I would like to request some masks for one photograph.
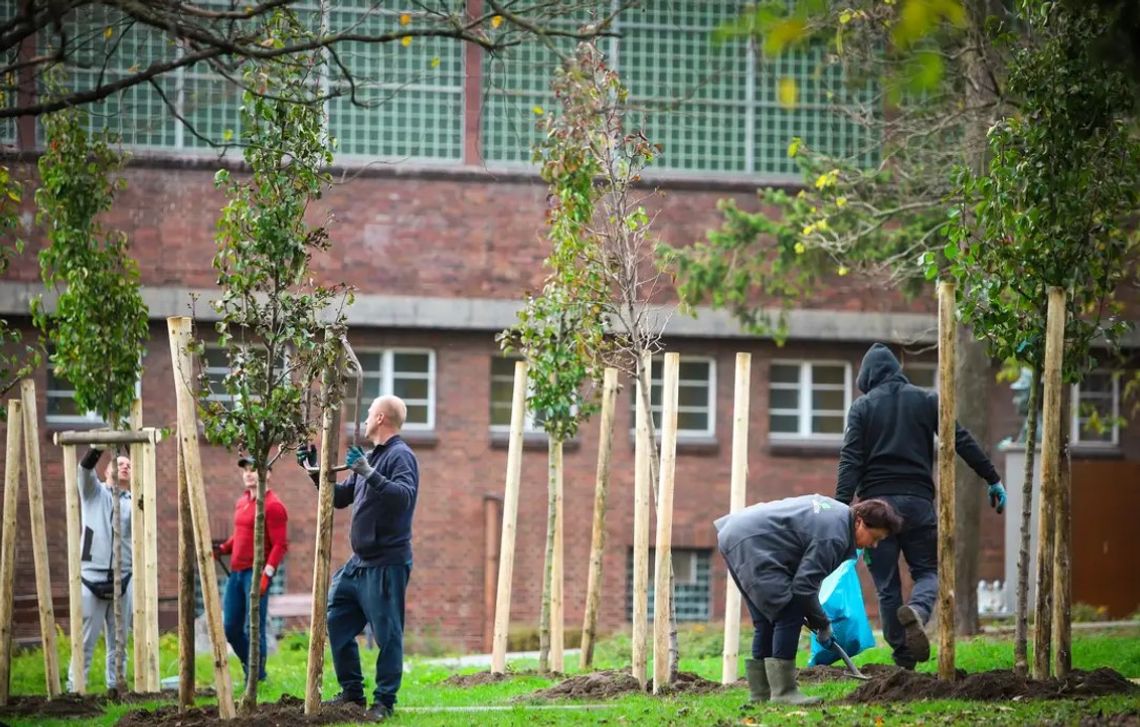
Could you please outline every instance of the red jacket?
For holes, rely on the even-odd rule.
[[[220,546],[220,552],[231,555],[231,570],[238,571],[252,568],[254,553],[253,541],[256,510],[256,499],[247,491],[236,500],[234,512],[234,534]],[[265,501],[265,534],[266,564],[278,568],[287,550],[287,510],[272,490],[267,490]]]

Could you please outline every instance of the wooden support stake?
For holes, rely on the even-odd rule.
[[[1056,527],[1054,555],[1052,640],[1053,644],[1053,671],[1056,678],[1063,679],[1070,673],[1072,664],[1071,607],[1071,467],[1067,446],[1062,448],[1057,494]]]
[[[143,520],[140,524],[145,529],[143,539],[145,559],[137,559],[136,573],[145,574],[146,586],[146,600],[144,604],[145,628],[136,631],[145,631],[145,646],[144,663],[146,676],[145,685],[147,693],[156,693],[161,690],[160,677],[158,609],[158,571],[157,518],[158,510],[156,457],[155,444],[148,442],[142,445],[143,493],[144,497]]]
[[[658,694],[670,685],[669,639],[671,598],[671,540],[678,415],[677,405],[679,370],[679,353],[666,353],[664,364],[662,407],[662,431],[658,501],[658,513],[655,545],[654,608],[654,693]]]
[[[82,695],[87,693],[87,675],[84,670],[84,651],[82,631],[81,531],[82,527],[78,487],[78,463],[75,445],[63,445],[63,461],[66,515],[69,610],[69,631],[71,652],[69,670],[73,692]]]
[[[16,531],[18,523],[17,515],[18,495],[22,463],[23,431],[22,402],[17,399],[8,400],[3,511],[3,528],[0,532],[0,706],[7,706],[9,700],[12,647],[15,558],[17,543]]]
[[[523,427],[526,413],[527,363],[520,361],[515,364],[514,381],[504,500],[504,506],[497,592],[491,673],[505,673],[507,640],[510,615],[511,590],[513,573],[523,441]]]
[[[939,642],[938,675],[940,679],[950,681],[956,679],[955,660],[955,555],[956,423],[956,395],[955,366],[957,335],[957,326],[955,314],[955,284],[943,281],[938,286],[939,314],[939,370],[938,491],[937,495],[939,586],[937,609],[940,635]]]
[[[738,352],[736,356],[730,496],[730,514],[745,508],[748,456],[748,435],[750,411],[750,381],[751,353]],[[722,684],[734,684],[738,678],[739,645],[741,608],[741,594],[732,578],[726,579],[726,599],[722,669]]]
[[[194,534],[182,448],[176,437],[177,462],[178,534],[178,561],[179,583],[178,609],[179,663],[179,709],[184,710],[194,705],[195,689],[195,618],[194,579],[195,575],[194,556]]]
[[[319,452],[319,482],[315,549],[310,618],[310,631],[304,711],[306,715],[315,715],[320,709],[325,648],[327,640],[327,609],[332,553],[332,538],[334,521],[333,492],[336,479],[333,469],[339,449],[340,409],[322,406],[321,437]],[[333,366],[322,373],[322,396],[333,390],[339,377],[342,360],[338,357]]]
[[[177,403],[178,440],[182,448],[190,506],[195,536],[195,550],[205,610],[212,644],[216,694],[221,718],[227,720],[236,717],[228,661],[227,644],[223,629],[219,591],[213,572],[212,543],[205,488],[202,474],[194,393],[191,388],[193,377],[193,367],[188,347],[191,342],[191,319],[187,317],[169,317],[168,324]]]
[[[45,676],[48,699],[53,699],[60,694],[60,680],[49,562],[48,556],[40,457],[37,405],[34,382],[28,378],[20,383],[23,414],[23,429],[32,541],[41,632],[45,669]]]
[[[650,413],[646,406],[651,380],[651,354],[646,353],[641,356],[639,379],[636,383],[635,424],[634,522],[633,593],[631,654],[632,672],[643,690],[648,682],[648,589],[649,573],[648,566],[650,511],[650,460],[652,444],[649,431]]]
[[[1033,677],[1039,679],[1048,678],[1050,669],[1053,603],[1053,587],[1055,531],[1061,450],[1061,431],[1067,418],[1062,410],[1062,378],[1066,296],[1062,289],[1052,286],[1048,291],[1048,300],[1043,378],[1043,405],[1041,414],[1043,427],[1041,455],[1042,468],[1040,502],[1038,514],[1038,540]]]
[[[132,577],[131,630],[134,636],[132,653],[133,675],[133,688],[136,693],[149,692],[146,661],[147,648],[147,622],[148,582],[145,569],[146,557],[145,509],[149,506],[143,483],[143,455],[142,442],[129,445],[129,455],[131,462],[131,510],[130,525],[131,531]],[[131,404],[129,424],[132,431],[137,433],[142,428],[142,407],[140,399],[135,399]]]
[[[586,671],[592,664],[598,611],[600,599],[605,541],[605,524],[614,420],[618,383],[618,370],[609,366],[604,372],[598,454],[593,515],[591,547],[588,569],[587,593],[581,639],[579,668]]]
[[[157,428],[149,427],[136,430],[108,430],[70,431],[58,433],[55,437],[55,443],[59,445],[85,445],[100,444],[112,449],[118,445],[130,445],[148,443],[157,443],[162,441],[161,433]]]
[[[499,557],[498,551],[501,529],[501,518],[502,500],[501,496],[486,493],[483,498],[484,527],[483,638],[483,651],[490,654],[494,647],[494,634],[496,585]]]
[[[550,438],[550,476],[552,481],[554,498],[554,524],[551,578],[551,601],[550,610],[551,626],[550,667],[553,672],[564,673],[564,618],[563,587],[564,583],[563,546],[563,449],[561,441]]]

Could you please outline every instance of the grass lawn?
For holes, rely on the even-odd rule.
[[[522,675],[498,683],[466,688],[446,686],[441,683],[457,670],[411,656],[405,664],[405,676],[394,724],[423,725],[488,724],[506,725],[625,724],[765,725],[798,724],[855,725],[926,724],[1076,724],[1083,716],[1133,713],[1140,720],[1140,698],[1119,696],[1098,699],[985,703],[948,700],[877,706],[853,706],[834,703],[856,687],[856,682],[847,680],[806,686],[803,691],[825,697],[830,703],[815,710],[776,706],[749,707],[744,686],[709,695],[678,695],[667,699],[635,694],[602,703],[576,704],[572,702],[515,704],[510,699],[555,683],[550,678]],[[1073,660],[1076,669],[1110,666],[1129,678],[1140,678],[1140,625],[1133,629],[1074,633]],[[269,679],[260,689],[263,701],[276,701],[283,693],[303,697],[307,650],[304,634],[286,636],[268,663]],[[720,675],[720,636],[718,628],[698,626],[687,629],[681,637],[682,669],[716,681]],[[1014,647],[1008,638],[980,637],[958,642],[957,665],[971,672],[1012,668]],[[20,652],[12,663],[12,695],[44,694],[42,654],[37,650]],[[158,702],[109,707],[101,718],[58,719],[4,718],[11,726],[111,725],[128,710],[158,706]],[[628,637],[618,636],[599,643],[597,668],[622,668],[628,664]],[[162,640],[161,675],[176,675],[177,643],[170,634]],[[856,664],[889,663],[888,650],[877,648],[855,657]],[[213,672],[208,657],[198,658],[198,684],[210,686]],[[92,692],[102,692],[102,652],[93,660]],[[323,692],[330,697],[338,690],[327,658]],[[536,668],[537,663],[523,660],[509,665],[517,672]],[[242,673],[236,659],[230,658],[231,674],[238,684]],[[376,654],[366,650],[362,654],[366,675]],[[506,706],[504,710],[455,712],[456,708],[478,708]],[[61,639],[60,667],[67,665],[66,639]],[[577,672],[576,659],[566,659],[571,672]],[[746,627],[741,639],[746,647],[751,634]],[[806,644],[800,653],[801,664],[807,660]],[[459,673],[473,673],[486,668],[465,668]],[[922,666],[933,671],[936,658]]]

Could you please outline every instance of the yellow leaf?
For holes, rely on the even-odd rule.
[[[794,246],[794,250],[797,255],[802,255],[806,250],[805,245],[801,242],[797,242]]]
[[[111,26],[107,26],[103,32],[103,36],[105,40],[109,40],[113,37],[114,33],[114,28]]]
[[[786,109],[790,109],[795,107],[797,99],[797,88],[796,81],[790,77],[781,77],[778,82],[777,96],[780,106]]]
[[[438,56],[431,58],[430,64],[432,68],[437,68],[440,66],[441,60]]]
[[[544,114],[544,110],[540,105],[536,105],[532,108],[532,112],[536,115],[540,116]]]
[[[803,227],[801,231],[802,235],[806,236],[810,235],[814,232],[816,228],[814,224],[808,224]]]
[[[503,21],[502,16],[496,15],[491,18],[491,26],[496,29],[500,27]]]
[[[829,225],[826,219],[820,219],[816,224],[816,229],[820,231],[826,231],[829,229]]]
[[[845,266],[840,265],[837,270],[837,273],[840,277],[845,276],[849,273],[849,269]]]
[[[399,21],[400,25],[405,26],[411,23],[411,17],[409,13],[404,13],[399,16]]]
[[[836,198],[835,203],[837,208],[842,208],[846,206],[848,200],[845,196],[841,196]]]
[[[406,47],[410,46],[412,40],[412,36],[403,36],[401,39],[402,46]]]
[[[795,158],[799,150],[802,145],[802,139],[794,136],[788,147],[787,152],[787,156],[790,158]]]
[[[807,34],[806,22],[797,18],[789,18],[772,25],[765,38],[764,45],[765,53],[771,56],[779,55],[790,45],[803,40]]]

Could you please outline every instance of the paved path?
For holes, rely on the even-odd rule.
[[[477,666],[490,666],[492,662],[492,654],[468,654],[470,655],[426,659],[419,662],[453,668]],[[524,652],[511,652],[506,654],[506,662],[522,659],[538,659],[539,651],[526,651]],[[568,663],[572,658],[576,662],[581,649],[568,649],[563,652],[565,659]]]

